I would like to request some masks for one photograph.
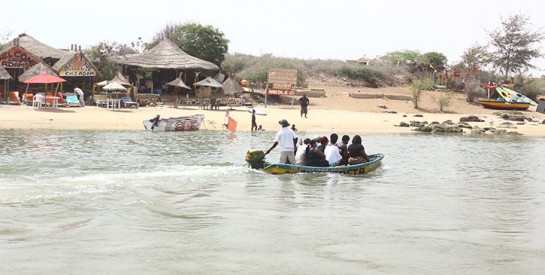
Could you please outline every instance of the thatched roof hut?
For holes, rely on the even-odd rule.
[[[4,67],[0,66],[0,80],[7,80],[12,79],[12,77],[7,71]]]
[[[10,48],[14,46],[19,46],[25,49],[34,55],[41,58],[46,58],[61,59],[68,51],[63,50],[55,48],[45,44],[26,34],[22,33],[17,37],[3,45],[1,48],[4,49]]]
[[[223,82],[222,87],[222,88],[224,95],[235,96],[233,95],[241,93],[244,91],[242,87],[235,81],[230,78],[229,78]]]
[[[56,76],[58,76],[56,72],[50,67],[42,62],[40,62],[29,69],[19,76],[18,79],[20,82],[24,82],[26,80],[44,73]]]
[[[163,40],[153,48],[143,53],[126,55],[127,56],[113,57],[114,61],[124,65],[152,68],[165,69],[195,70],[218,71],[219,67],[213,63],[191,56],[180,49],[176,44],[169,40]]]
[[[182,74],[180,74],[180,76],[173,80],[167,83],[166,84],[166,85],[171,86],[177,87],[185,89],[191,90],[191,88],[185,84],[185,83],[182,79]]]

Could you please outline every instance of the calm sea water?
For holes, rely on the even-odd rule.
[[[243,158],[248,149],[267,149],[272,143],[274,132],[241,133],[234,139],[213,131],[182,133],[67,131],[0,130],[0,274],[132,274],[215,273],[270,274],[542,274],[545,267],[545,138],[411,135],[363,135],[367,153],[382,152],[386,155],[381,168],[371,174],[360,176],[325,174],[271,175],[247,168]],[[268,158],[275,161],[279,154],[277,148]],[[316,136],[323,133],[299,133],[300,136]]]

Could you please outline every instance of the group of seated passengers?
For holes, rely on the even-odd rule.
[[[338,139],[338,135],[334,133],[330,135],[331,142],[327,137],[323,136],[318,139],[312,139],[306,138],[303,142],[303,144],[299,143],[299,147],[295,157],[297,165],[324,167],[352,164],[356,164],[369,162],[369,159],[362,144],[361,136],[356,135],[352,138],[352,142],[349,146],[350,137],[346,135],[342,137],[341,142],[337,143]]]

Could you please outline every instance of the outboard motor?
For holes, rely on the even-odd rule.
[[[262,169],[264,168],[264,164],[265,154],[262,150],[256,150],[254,151],[247,151],[246,157],[245,159],[251,168],[256,169]]]

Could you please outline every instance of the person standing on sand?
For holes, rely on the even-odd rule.
[[[256,121],[255,109],[253,109],[252,112],[252,118],[251,131],[257,131],[258,129],[258,127]]]
[[[280,149],[281,151],[279,163],[284,163],[295,164],[295,155],[297,139],[295,132],[289,128],[290,124],[287,120],[283,119],[278,122],[283,127],[277,133],[273,144],[270,149],[269,149],[264,153],[267,154],[279,144],[280,144]]]
[[[301,109],[300,114],[301,112],[301,117],[302,117],[304,113],[305,117],[306,119],[307,117],[307,112],[308,112],[307,108],[310,102],[308,98],[307,99],[306,94],[302,94],[304,95],[299,99],[299,104],[300,102]]]
[[[78,97],[80,102],[80,106],[84,107],[85,106],[84,99],[84,94],[82,90],[77,86],[75,86],[74,91],[74,93],[76,93]]]

